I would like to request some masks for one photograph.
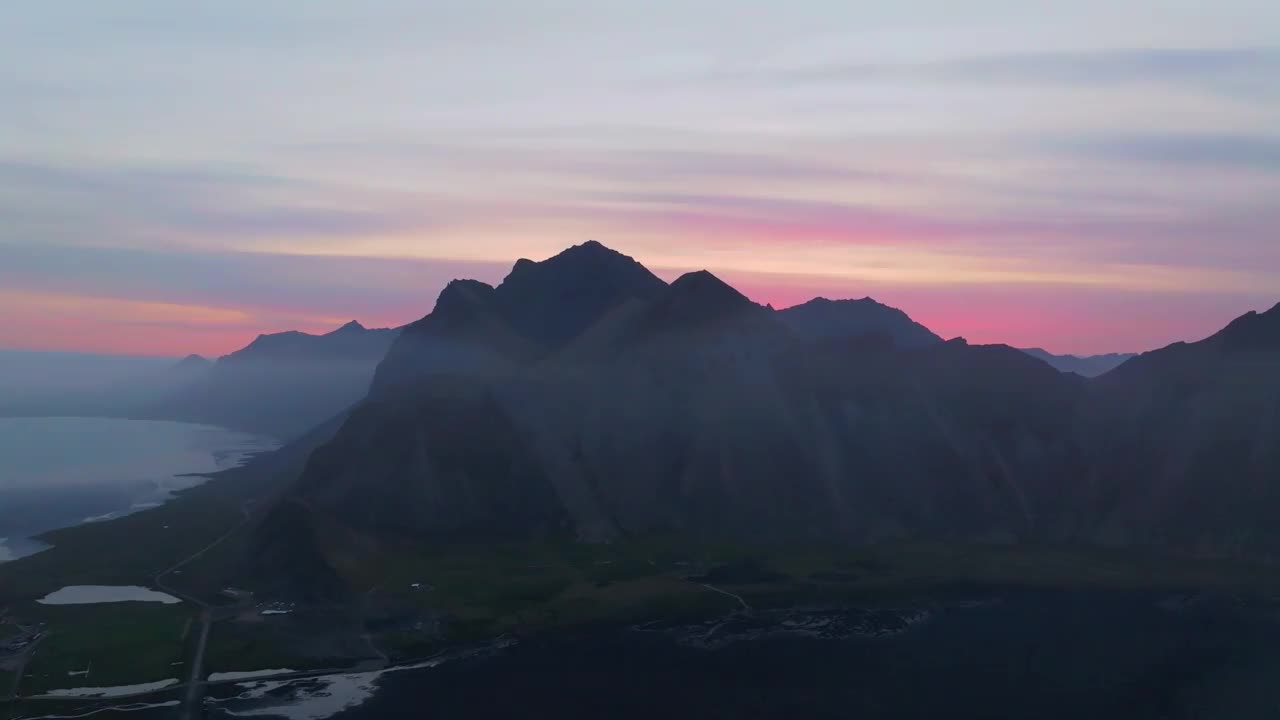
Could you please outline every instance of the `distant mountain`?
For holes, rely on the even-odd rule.
[[[924,326],[914,321],[904,311],[881,304],[870,298],[858,300],[830,300],[819,297],[806,303],[781,310],[778,314],[788,326],[803,337],[815,340],[827,340],[835,338],[854,338],[882,334],[887,336],[895,346],[904,349],[915,349],[941,342],[941,338]]]
[[[192,354],[185,357],[172,367],[172,370],[179,373],[188,373],[196,375],[206,372],[214,366],[212,361],[200,355]]]
[[[208,367],[208,360],[194,356],[175,362],[173,358],[108,355],[81,353],[21,351],[0,351],[0,416],[70,415],[93,416],[125,416],[155,402],[198,378]]]
[[[1029,348],[1022,351],[1044,361],[1060,371],[1073,373],[1086,377],[1096,377],[1112,370],[1137,355],[1130,353],[1116,353],[1088,356],[1064,355],[1056,355],[1040,348]]]
[[[196,379],[139,411],[142,416],[212,424],[289,439],[299,436],[365,397],[376,367],[400,332],[392,329],[368,329],[353,321],[328,334],[316,335],[294,331],[260,336],[247,346],[211,363],[195,355],[182,361],[176,369],[196,375]]]

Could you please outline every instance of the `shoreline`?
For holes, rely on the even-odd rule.
[[[37,555],[54,548],[57,534],[89,525],[112,522],[150,510],[164,507],[179,497],[225,474],[235,472],[277,451],[283,445],[279,439],[269,435],[216,425],[175,420],[132,418],[123,416],[67,414],[63,415],[5,415],[0,419],[25,420],[76,421],[80,420],[154,424],[169,426],[181,426],[192,431],[215,431],[242,436],[242,441],[253,445],[242,449],[221,449],[212,451],[215,463],[219,462],[218,457],[229,453],[235,455],[234,463],[202,472],[176,472],[164,474],[166,479],[172,481],[198,481],[179,488],[163,489],[157,479],[157,497],[146,502],[135,502],[128,507],[116,509],[102,508],[103,512],[86,517],[77,522],[63,522],[34,531],[8,532],[0,536],[0,566]],[[0,499],[5,494],[0,489]]]

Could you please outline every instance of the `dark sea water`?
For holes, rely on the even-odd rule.
[[[518,642],[511,646],[413,670],[340,676],[296,683],[263,681],[219,688],[207,709],[207,718],[254,717],[362,720],[381,718],[839,718],[980,719],[991,718],[1143,720],[1194,718],[1239,720],[1280,717],[1280,623],[1274,610],[1261,604],[1175,595],[1023,592],[984,598],[979,602],[934,605],[918,620],[881,635],[821,639],[778,632],[749,632],[738,641],[702,644],[705,627],[652,631],[621,629]]]
[[[234,467],[251,453],[274,448],[276,444],[268,439],[208,426],[169,422],[87,418],[0,418],[0,562],[41,549],[42,545],[29,539],[44,531],[93,521],[104,520],[164,503],[173,493],[202,482],[202,478],[188,476]]]

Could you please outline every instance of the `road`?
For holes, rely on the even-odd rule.
[[[699,583],[704,587],[718,593],[732,598],[741,604],[744,611],[748,613],[752,612],[751,606],[740,596],[705,583]]]
[[[187,690],[179,716],[184,720],[194,720],[199,717],[198,708],[203,699],[204,684],[202,673],[208,638],[213,620],[212,607],[201,599],[186,593],[166,583],[164,578],[183,568],[216,548],[233,535],[245,527],[251,518],[250,501],[246,501],[241,507],[242,521],[237,524],[207,546],[156,575],[154,579],[155,585],[161,590],[193,604],[201,609],[199,620],[199,635],[192,658],[189,664],[190,672],[186,686]]]
[[[14,671],[15,675],[14,680],[8,695],[1,699],[12,699],[17,698],[21,683],[26,671],[26,667],[38,646],[43,641],[44,635],[38,638],[29,646],[26,649]]]
[[[202,679],[203,662],[212,620],[211,611],[206,608],[201,610],[200,627],[200,632],[191,666],[187,690],[182,708],[181,717],[186,718],[196,718],[195,709],[203,698],[204,685]]]

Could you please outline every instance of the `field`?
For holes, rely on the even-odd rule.
[[[187,643],[194,616],[190,606],[143,603],[115,603],[104,605],[66,606],[39,606],[28,619],[48,623],[48,632],[34,652],[21,685],[21,695],[39,695],[55,689],[131,685],[174,678],[183,680]],[[88,675],[71,675],[87,671]]]
[[[301,609],[289,615],[226,620],[215,623],[211,629],[205,661],[205,673],[238,672],[272,669],[288,669],[300,671],[347,669],[361,662],[380,659],[363,636],[359,622],[348,613],[332,608]]]
[[[330,549],[330,557],[345,579],[366,597],[366,613],[382,648],[395,657],[420,656],[442,643],[488,638],[510,632],[522,634],[599,623],[621,623],[723,613],[740,607],[739,598],[753,607],[860,601],[895,596],[922,596],[996,588],[1266,592],[1280,587],[1276,568],[1076,548],[1020,545],[890,544],[858,547],[823,545],[768,547],[698,543],[679,538],[663,537],[597,545],[542,543],[518,544],[432,544],[356,553],[357,542]]]

